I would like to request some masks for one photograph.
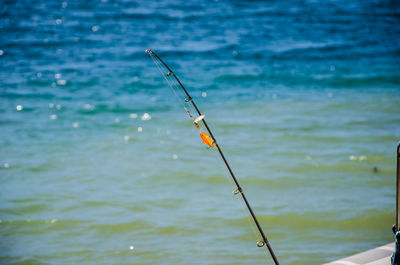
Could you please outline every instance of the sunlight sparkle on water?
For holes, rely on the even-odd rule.
[[[51,116],[50,114],[50,119],[53,120],[57,119],[57,115],[53,114]]]
[[[94,110],[95,108],[95,106],[87,103],[83,105],[83,108],[87,110]]]
[[[138,132],[142,132],[143,130],[143,128],[142,127],[138,127]]]
[[[17,105],[16,108],[17,111],[22,111],[23,110],[23,106],[21,105]]]
[[[129,117],[133,119],[137,118],[139,116],[135,113],[131,113],[130,115],[129,113]]]
[[[67,81],[65,80],[57,80],[57,84],[60,85],[66,85]]]
[[[349,160],[356,161],[362,161],[367,159],[367,157],[363,155],[364,156],[359,156],[359,157],[352,155],[350,155],[349,158]]]
[[[146,113],[145,112],[141,118],[141,120],[145,120],[143,121],[147,120],[150,120],[151,118],[150,114]]]
[[[79,123],[78,122],[74,122],[72,125],[73,128],[78,128],[79,127]]]

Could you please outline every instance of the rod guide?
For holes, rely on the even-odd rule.
[[[262,247],[266,244],[262,241],[258,241],[257,244],[258,247]]]

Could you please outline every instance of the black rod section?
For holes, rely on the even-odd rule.
[[[237,189],[241,195],[254,221],[259,231],[261,236],[264,243],[267,247],[276,265],[279,265],[279,263],[266,236],[265,235],[245,195],[241,187],[232,170],[216,140],[204,118],[202,121],[211,137],[213,139],[218,151],[222,158],[229,172],[237,187]],[[181,87],[196,110],[198,115],[202,115],[197,106],[191,97],[188,92],[174,73],[159,56],[149,49],[146,52],[156,57],[166,68],[169,72],[169,74],[172,74]]]
[[[396,231],[399,231],[399,220],[400,216],[399,216],[400,198],[400,142],[397,147],[397,167],[396,171],[397,175],[396,196]]]

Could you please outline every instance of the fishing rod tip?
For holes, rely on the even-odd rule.
[[[146,52],[147,53],[151,53],[152,52],[151,49],[147,49]]]

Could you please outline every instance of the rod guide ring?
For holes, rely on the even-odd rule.
[[[258,241],[257,244],[258,247],[262,247],[266,244],[262,241]]]
[[[231,192],[235,195],[236,195],[240,193],[241,192],[237,189],[236,189]]]

